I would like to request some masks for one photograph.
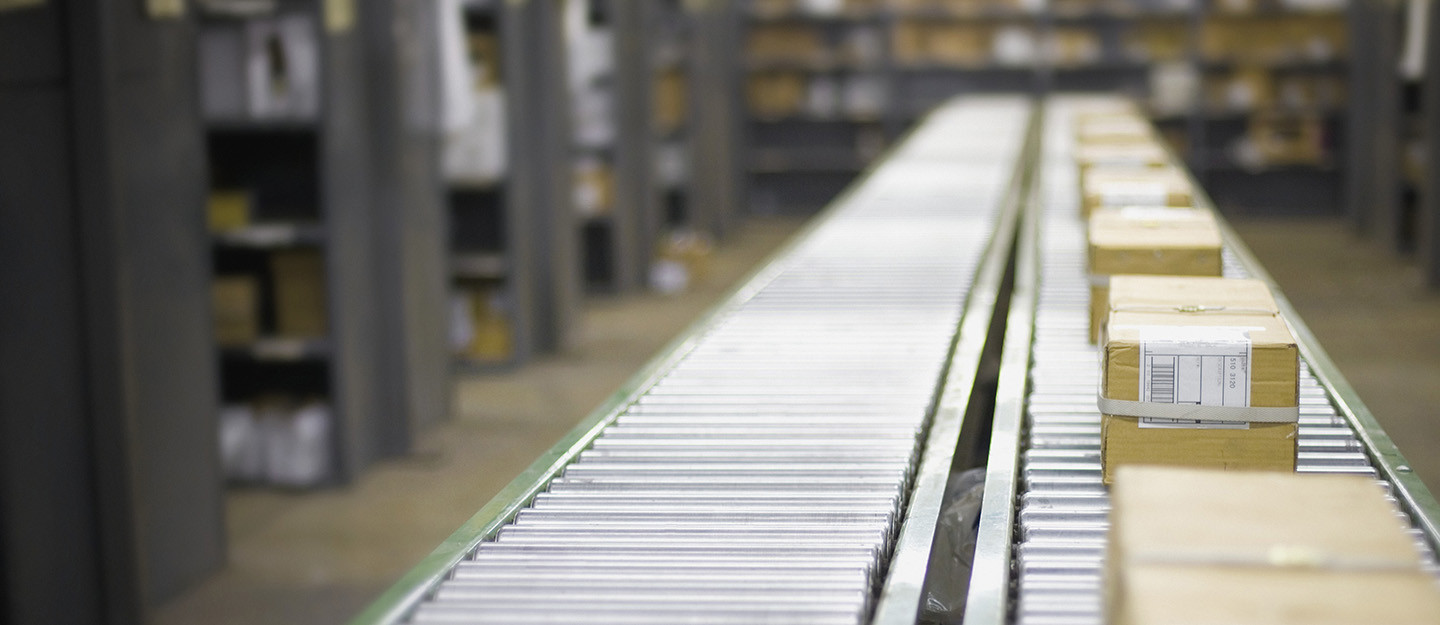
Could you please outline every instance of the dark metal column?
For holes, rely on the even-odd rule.
[[[572,138],[566,79],[561,0],[517,0],[506,2],[503,40],[511,133],[512,196],[507,216],[512,219],[510,244],[517,264],[526,266],[512,275],[518,297],[529,301],[517,310],[518,330],[528,335],[517,347],[517,360],[524,361],[533,354],[567,349],[573,342],[582,290],[578,256],[580,241],[573,201]]]
[[[447,224],[438,163],[439,148],[438,55],[435,45],[437,21],[434,3],[415,0],[389,0],[360,3],[373,145],[372,198],[376,224],[374,254],[381,331],[377,363],[382,403],[376,430],[378,451],[384,456],[407,452],[416,428],[442,420],[448,412],[450,379],[446,326],[448,310]]]
[[[617,119],[616,182],[616,199],[613,211],[614,284],[618,292],[632,291],[644,285],[660,226],[660,199],[653,181],[654,162],[652,101],[654,84],[650,34],[653,23],[654,2],[617,0],[609,4],[614,41],[616,62],[614,90]]]
[[[225,555],[215,417],[217,396],[209,310],[209,242],[204,225],[204,155],[198,113],[193,24],[186,19],[152,20],[131,3],[55,3],[0,13],[0,295],[0,427],[0,538],[4,570],[0,620],[9,623],[139,623],[147,606],[172,596],[222,564]]]
[[[1399,22],[1394,3],[1384,0],[1361,0],[1350,4],[1351,40],[1358,45],[1351,46],[1350,97],[1347,119],[1348,133],[1347,138],[1346,195],[1347,213],[1358,230],[1373,236],[1397,249],[1401,242],[1401,221],[1398,188],[1400,119],[1400,85],[1397,68],[1399,51]]]
[[[1429,10],[1426,28],[1426,45],[1423,92],[1423,106],[1426,159],[1426,171],[1420,206],[1420,256],[1426,281],[1431,287],[1440,287],[1440,7],[1432,5]]]
[[[692,186],[694,195],[691,227],[722,238],[729,231],[740,208],[743,161],[740,145],[742,127],[737,116],[740,104],[738,26],[739,13],[736,3],[725,0],[692,0],[688,6],[695,18],[690,71],[690,83],[694,134],[690,144]]]

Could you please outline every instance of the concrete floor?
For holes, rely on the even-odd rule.
[[[715,256],[711,280],[682,296],[643,295],[590,300],[583,315],[583,338],[575,352],[538,360],[515,372],[461,380],[456,392],[456,419],[425,433],[414,456],[377,466],[350,488],[307,495],[240,491],[229,496],[230,565],[218,575],[153,613],[151,621],[158,624],[343,623],[370,602],[484,504],[495,493],[723,294],[756,263],[798,229],[798,219],[753,219]],[[1440,295],[1421,289],[1418,272],[1385,250],[1355,238],[1338,219],[1272,220],[1246,219],[1235,224],[1428,485],[1440,485],[1440,419],[1435,419],[1440,397]]]

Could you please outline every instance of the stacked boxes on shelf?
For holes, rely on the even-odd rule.
[[[1330,169],[1340,162],[1335,138],[1346,101],[1349,36],[1344,3],[1332,1],[1072,0],[879,0],[863,3],[751,0],[748,58],[752,143],[756,148],[750,188],[759,206],[820,205],[808,197],[824,195],[819,167],[852,177],[874,154],[874,147],[894,139],[920,113],[952,95],[982,91],[1119,91],[1145,100],[1164,137],[1210,185],[1221,204],[1278,210],[1325,210],[1340,195]],[[874,135],[842,101],[843,81],[861,76],[885,86]],[[844,30],[871,32],[864,39],[884,42],[874,63],[859,67],[845,52]],[[827,147],[826,154],[778,158],[771,146],[798,138]],[[848,116],[851,127],[820,128],[822,118],[835,127]]]
[[[506,70],[502,8],[494,4],[474,3],[465,5],[458,15],[446,14],[443,26],[457,41],[441,49],[449,57],[447,81],[447,117],[451,126],[444,142],[445,173],[448,181],[452,240],[451,268],[454,290],[451,308],[450,347],[462,363],[493,365],[510,363],[515,355],[514,319],[510,293],[514,287],[512,269],[515,265],[507,229],[508,182],[511,172],[510,117]]]

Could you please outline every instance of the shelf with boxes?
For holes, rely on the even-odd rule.
[[[888,5],[880,2],[791,2],[758,0],[745,6],[743,69],[745,78],[745,167],[749,205],[757,212],[808,212],[825,204],[891,142],[895,135],[891,96],[896,78],[891,56],[893,15]]]
[[[1334,112],[1345,110],[1348,87],[1349,32],[1343,5],[1330,0],[1269,2],[1173,0],[1011,2],[1007,0],[896,0],[865,5],[872,10],[855,13],[855,5],[842,3],[768,2],[769,10],[785,18],[776,24],[751,22],[745,66],[749,73],[753,147],[764,148],[766,137],[785,131],[760,125],[756,121],[829,118],[856,120],[839,103],[842,81],[856,73],[848,40],[835,34],[864,25],[879,31],[873,38],[885,43],[867,75],[879,94],[869,114],[884,120],[884,137],[890,140],[924,111],[956,93],[1103,91],[1149,98],[1149,113],[1163,124],[1167,140],[1189,157],[1196,174],[1213,180],[1214,193],[1223,205],[1256,208],[1276,200],[1280,209],[1332,210],[1338,183],[1333,173],[1345,146],[1337,138],[1345,124]],[[805,180],[828,168],[797,158],[794,185],[823,197],[823,189]],[[821,135],[808,140],[830,152],[848,151],[861,161],[869,160],[868,151]],[[761,180],[784,180],[772,155],[762,149],[750,152],[768,163],[750,167]],[[1281,194],[1263,194],[1266,185],[1287,186],[1302,183],[1291,203]],[[763,201],[782,185],[753,184]],[[1306,193],[1315,182],[1329,189],[1321,194]]]
[[[450,255],[451,284],[454,291],[451,315],[451,348],[465,369],[485,369],[514,364],[519,359],[519,317],[526,312],[515,299],[517,272],[523,272],[525,261],[511,245],[513,236],[519,235],[509,224],[515,208],[510,201],[514,196],[510,109],[517,98],[506,83],[505,15],[502,2],[472,2],[460,4],[449,17],[454,23],[442,25],[442,46],[447,35],[457,38],[450,52],[464,52],[447,67],[447,97],[460,99],[460,104],[446,103],[449,131],[445,137],[442,161],[448,189],[447,196],[451,228]]]
[[[556,0],[458,0],[441,4],[439,48],[444,129],[441,158],[449,221],[450,351],[456,368],[469,371],[513,367],[534,355],[562,348],[569,339],[582,291],[582,233],[589,223],[577,210],[577,190],[594,188],[577,185],[577,162],[605,164],[611,149],[607,137],[586,136],[577,141],[575,95],[579,86],[568,75],[564,3]],[[588,206],[609,204],[602,189]],[[605,114],[604,108],[583,111],[583,115]]]
[[[365,200],[366,164],[357,149],[362,95],[343,80],[348,61],[360,55],[359,43],[345,35],[353,25],[328,21],[320,3],[295,0],[270,4],[246,13],[207,11],[200,16],[198,45],[201,99],[210,188],[206,210],[212,250],[212,307],[220,383],[219,440],[226,477],[230,483],[303,488],[331,485],[351,479],[377,451],[359,438],[372,423],[376,390],[368,371],[374,358],[371,271],[364,251],[370,247],[370,205]]]

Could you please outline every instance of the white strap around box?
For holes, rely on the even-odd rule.
[[[1160,403],[1113,399],[1099,396],[1097,400],[1099,411],[1103,414],[1118,416],[1211,421],[1270,423],[1294,423],[1299,421],[1299,407],[1263,407],[1215,406]]]

